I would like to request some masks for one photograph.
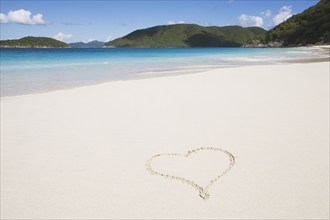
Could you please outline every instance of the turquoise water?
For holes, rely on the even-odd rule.
[[[1,72],[1,97],[43,92],[94,84],[108,81],[125,80],[140,78],[199,72],[217,68],[231,67],[236,66],[281,63],[296,59],[322,57],[323,55],[317,49],[303,48],[275,49],[247,48],[168,48],[164,49],[138,48],[109,48],[87,49],[17,49],[1,48],[0,51],[1,64],[0,68]]]

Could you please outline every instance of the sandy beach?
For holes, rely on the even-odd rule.
[[[329,219],[329,62],[316,63],[265,65],[218,69],[199,73],[147,79],[120,81],[45,93],[1,98],[1,219],[139,219],[143,218],[154,219],[184,218],[205,219]],[[147,162],[153,155],[170,153],[185,154],[190,150],[202,147],[223,148],[235,156],[235,165],[209,189],[210,199],[202,200],[195,189],[187,184],[151,174],[146,167]],[[196,153],[192,158],[164,157],[153,164],[153,168],[207,184],[209,180],[223,171],[229,164],[228,156],[218,152],[219,159],[214,157],[214,152],[209,151],[204,155]]]

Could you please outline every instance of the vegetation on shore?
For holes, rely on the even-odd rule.
[[[19,48],[67,48],[70,46],[69,45],[63,42],[56,40],[52,38],[42,37],[34,37],[28,36],[30,37],[25,37],[20,39],[14,40],[1,40],[0,43],[0,47]]]
[[[320,0],[317,4],[307,9],[302,13],[294,15],[284,22],[267,31],[261,28],[255,27],[244,28],[239,26],[217,27],[203,27],[192,24],[183,24],[163,26],[158,26],[135,31],[121,38],[106,43],[105,46],[112,47],[241,47],[286,47],[330,44],[330,0]]]
[[[265,43],[274,42],[280,42],[282,46],[300,46],[312,44],[330,44],[330,0],[321,0],[319,3],[307,9],[303,12],[295,15],[290,18],[284,22],[278,25],[266,33],[265,39]]]

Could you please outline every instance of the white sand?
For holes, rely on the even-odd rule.
[[[318,63],[244,67],[217,70],[196,74],[108,83],[69,90],[1,99],[1,217],[5,219],[88,218],[179,218],[308,219],[329,219],[329,62]],[[196,190],[182,183],[152,175],[146,170],[145,163],[152,156],[159,153],[186,153],[189,149],[205,146],[220,147],[230,151],[237,157],[235,166],[210,189],[211,198],[205,201],[200,198]],[[202,156],[196,167],[209,166],[212,161]],[[209,174],[196,172],[196,179],[202,179]],[[169,157],[169,170],[181,162],[172,163]],[[177,169],[180,175],[185,173],[184,166]]]

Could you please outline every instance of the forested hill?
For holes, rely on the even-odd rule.
[[[239,47],[248,41],[248,40],[263,36],[267,31],[258,27],[251,27],[245,28],[238,26],[214,27],[216,26],[205,27],[194,24],[177,24],[175,25],[169,25],[157,26],[141,30],[137,30],[121,38],[116,39],[105,44],[106,47],[179,47]]]
[[[68,45],[72,48],[102,48],[104,46],[104,42],[96,41],[97,40],[86,43],[82,42],[71,43]]]
[[[42,37],[25,37],[20,39],[14,40],[1,40],[0,43],[0,47],[5,47],[24,48],[67,48],[70,46],[69,45],[63,42],[56,40],[52,38]]]
[[[267,32],[265,40],[267,43],[276,41],[281,43],[282,46],[301,46],[311,44],[325,44],[330,43],[330,0],[322,0],[317,4],[307,9],[303,12],[299,14],[293,16],[284,22],[280,24],[271,30]]]

